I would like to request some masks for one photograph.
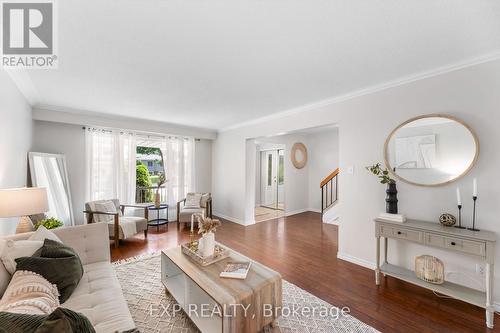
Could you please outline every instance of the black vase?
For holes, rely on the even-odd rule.
[[[386,199],[386,213],[395,214],[399,213],[398,212],[398,208],[397,203],[398,203],[397,194],[398,192],[396,187],[396,183],[389,183],[387,187],[386,194],[387,194]]]

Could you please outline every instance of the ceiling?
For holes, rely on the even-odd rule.
[[[142,118],[218,130],[294,108],[350,93],[449,65],[463,62],[500,51],[500,1],[464,0],[371,0],[320,1],[316,0],[226,0],[222,1],[150,0],[102,0],[98,1],[67,0],[58,2],[59,69],[55,70],[30,70],[27,76],[31,88],[24,91],[35,106],[51,109],[88,111]]]

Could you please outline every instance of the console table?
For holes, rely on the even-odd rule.
[[[391,276],[480,307],[485,308],[486,312],[486,323],[489,328],[493,328],[494,310],[492,299],[494,275],[494,249],[497,237],[495,233],[487,231],[474,231],[442,226],[438,223],[413,220],[408,220],[404,223],[399,223],[377,218],[375,222],[376,250],[376,265],[375,276],[376,284],[380,285],[380,273]],[[446,281],[440,285],[432,284],[418,279],[413,271],[389,263],[387,259],[389,238],[401,241],[413,242],[427,246],[448,250],[457,254],[471,256],[482,259],[486,266],[485,272],[486,286],[486,292],[479,291]],[[380,238],[384,237],[384,263],[380,263]]]

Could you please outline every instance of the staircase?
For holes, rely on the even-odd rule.
[[[340,217],[334,211],[334,207],[338,201],[338,176],[340,171],[338,167],[332,172],[324,179],[320,182],[321,194],[321,210],[322,218],[323,222],[328,223],[332,223]]]

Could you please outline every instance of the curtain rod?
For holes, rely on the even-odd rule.
[[[124,134],[129,133],[148,138],[150,138],[154,137],[164,139],[169,138],[173,138],[184,137],[182,138],[187,139],[190,138],[185,136],[169,135],[163,135],[144,132],[132,131],[128,131],[120,129],[102,128],[98,127],[82,126],[82,130],[98,130],[111,133],[115,130],[119,130],[120,134]],[[202,140],[198,138],[194,138],[195,141],[200,141]]]

